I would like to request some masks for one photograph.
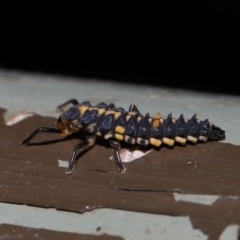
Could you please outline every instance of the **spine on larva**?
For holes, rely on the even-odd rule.
[[[151,144],[158,147],[162,144],[162,142],[170,146],[174,145],[175,141],[182,144],[186,144],[187,140],[194,143],[197,143],[197,141],[207,142],[209,140],[222,140],[225,136],[225,131],[216,126],[211,123],[207,119],[203,121],[197,119],[196,114],[192,116],[191,120],[183,117],[182,113],[178,119],[172,118],[171,112],[166,119],[161,118],[157,118],[153,119],[152,123],[151,123],[150,136],[149,140]]]
[[[107,140],[113,138],[120,141],[124,141],[131,144],[137,144],[145,146],[150,144],[158,147],[163,143],[172,146],[177,142],[184,145],[188,141],[195,143],[199,141],[205,142],[209,140],[219,140],[225,138],[225,132],[211,123],[207,119],[203,121],[197,119],[196,114],[190,119],[184,118],[182,113],[178,119],[172,118],[171,112],[166,119],[161,118],[159,113],[154,118],[146,114],[144,117],[140,114],[136,112],[126,112],[123,108],[109,109],[107,104],[103,103],[99,103],[97,106],[82,105],[77,107],[79,115],[77,119],[75,115],[75,108],[64,113],[62,117],[66,118],[69,114],[74,120],[72,122],[73,127],[77,124],[78,128],[82,128],[88,133],[103,137]],[[71,120],[68,116],[67,120]]]

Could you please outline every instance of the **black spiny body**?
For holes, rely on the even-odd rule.
[[[125,169],[122,163],[119,152],[120,148],[119,141],[124,141],[130,144],[136,144],[146,146],[150,144],[158,148],[163,143],[169,146],[173,146],[175,142],[185,145],[187,141],[195,143],[199,141],[206,142],[209,140],[220,140],[225,138],[225,131],[214,125],[207,119],[203,121],[197,119],[196,114],[190,119],[184,118],[182,113],[178,119],[172,118],[172,113],[165,119],[158,114],[154,117],[150,117],[148,113],[143,117],[135,105],[130,105],[128,112],[121,108],[116,108],[113,103],[108,105],[103,102],[93,106],[88,101],[80,103],[76,100],[72,99],[61,105],[59,109],[71,103],[75,105],[73,106],[61,114],[57,121],[57,128],[40,127],[36,130],[27,138],[21,143],[26,146],[27,146],[32,138],[39,132],[44,132],[59,133],[63,136],[68,136],[74,132],[83,131],[85,132],[86,140],[76,145],[73,151],[66,173],[71,174],[74,168],[76,160],[76,154],[79,149],[84,150],[94,145],[97,136],[104,138],[109,142],[114,151],[115,160],[119,170],[124,173]]]

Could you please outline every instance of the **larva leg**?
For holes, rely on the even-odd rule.
[[[112,148],[114,152],[115,161],[118,169],[121,173],[122,174],[126,173],[125,172],[125,168],[121,160],[120,153],[119,154],[120,148],[120,144],[116,141],[114,139],[110,139],[109,141],[110,145]]]
[[[22,141],[22,145],[27,146],[28,146],[28,145],[31,140],[32,139],[40,132],[56,133],[61,133],[61,131],[55,128],[43,127],[41,127],[37,129],[33,132],[25,139]]]
[[[57,110],[61,112],[63,112],[66,106],[70,104],[75,105],[79,104],[78,100],[75,99],[71,99],[67,101],[57,107]]]
[[[93,146],[95,142],[96,138],[96,136],[95,135],[89,136],[91,135],[87,136],[87,140],[77,144],[74,148],[71,156],[71,159],[70,159],[68,167],[66,171],[66,175],[67,173],[68,175],[72,173],[74,169],[76,162],[76,156],[78,151],[80,150],[81,152],[86,150]]]

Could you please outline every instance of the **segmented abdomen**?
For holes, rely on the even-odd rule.
[[[187,140],[191,142],[195,143],[199,140],[205,142],[210,139],[213,140],[219,140],[225,136],[225,132],[208,121],[208,119],[202,121],[196,118],[196,114],[190,119],[184,118],[182,113],[178,119],[172,118],[172,114],[169,114],[166,119],[161,118],[159,113],[154,118],[146,114],[144,117],[135,112],[127,112],[121,108],[112,110],[104,103],[100,103],[99,105],[93,106],[79,106],[79,111],[81,114],[79,121],[80,126],[85,129],[86,132],[94,133],[107,139],[114,138],[121,141],[124,141],[131,144],[137,144],[145,146],[149,144],[159,147],[163,143],[173,147],[175,142],[185,144]]]
[[[162,142],[170,146],[174,145],[175,141],[184,145],[187,140],[196,143],[198,140],[206,142],[208,138],[207,139],[207,134],[209,130],[210,124],[207,119],[203,121],[196,118],[196,114],[190,119],[184,118],[182,113],[178,119],[172,118],[172,114],[169,114],[166,119],[159,118],[161,119],[154,119],[151,129],[151,138],[150,140],[152,144],[156,146],[162,144],[157,140],[162,140]]]
[[[144,118],[136,114],[134,115],[128,114],[124,117],[126,120],[124,124],[121,118],[121,124],[120,126],[117,119],[116,124],[114,130],[114,137],[119,140],[123,140],[131,144],[147,145],[150,144],[158,147],[163,143],[164,143],[170,146],[174,145],[175,141],[180,143],[185,144],[187,140],[195,143],[199,140],[203,141],[207,141],[207,136],[209,125],[207,118],[204,122],[197,119],[195,114],[190,120],[185,119],[182,114],[178,119],[172,118],[172,114],[169,114],[167,118],[165,119],[158,117],[152,118],[147,114]]]

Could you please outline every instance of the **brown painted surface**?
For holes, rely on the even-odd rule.
[[[27,228],[19,226],[7,224],[3,224],[1,225],[0,226],[0,239],[15,240],[21,239],[26,240],[38,239],[45,240],[53,239],[64,240],[68,239],[75,240],[119,240],[124,239],[120,237],[110,236],[105,234],[98,236],[90,235],[62,232],[53,231],[42,229]]]
[[[216,239],[229,224],[240,224],[240,146],[218,142],[210,142],[206,144],[188,145],[186,147],[178,146],[171,148],[162,147],[133,162],[125,164],[127,169],[126,174],[121,176],[117,170],[114,161],[109,161],[112,151],[104,141],[98,142],[96,146],[78,158],[78,162],[72,175],[65,175],[65,168],[58,167],[58,159],[69,160],[73,148],[80,140],[76,138],[63,139],[55,134],[41,133],[32,140],[32,145],[25,147],[20,145],[21,141],[37,128],[41,126],[54,127],[55,119],[38,116],[34,116],[16,124],[10,127],[5,126],[2,118],[0,122],[0,180],[1,184],[0,191],[1,201],[6,202],[32,205],[42,207],[52,207],[77,212],[83,212],[88,209],[105,207],[119,209],[177,216],[189,216],[194,227],[201,230],[212,239]],[[195,194],[221,195],[221,197],[212,205],[208,206],[180,201],[175,201],[172,192]],[[237,199],[228,197],[237,195]],[[4,110],[0,110],[1,117]]]

